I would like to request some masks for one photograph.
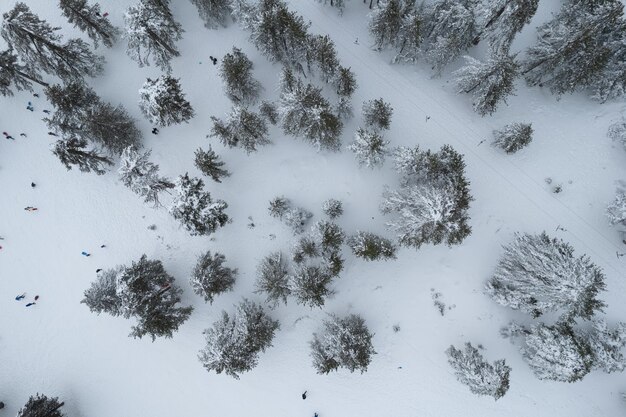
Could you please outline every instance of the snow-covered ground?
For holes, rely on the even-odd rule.
[[[626,407],[619,393],[626,390],[624,375],[593,372],[576,384],[539,381],[523,361],[517,347],[497,334],[516,314],[493,303],[482,290],[512,232],[547,232],[571,242],[579,254],[587,253],[607,274],[607,290],[603,295],[609,321],[626,320],[624,258],[615,256],[625,248],[604,217],[605,206],[613,197],[617,179],[626,179],[626,151],[606,137],[607,126],[625,110],[622,103],[597,104],[581,94],[563,96],[558,102],[549,92],[519,84],[517,94],[492,117],[482,118],[472,112],[469,97],[457,96],[448,74],[434,80],[427,66],[390,65],[391,55],[370,50],[366,26],[367,7],[357,0],[350,2],[343,16],[311,0],[290,0],[291,7],[312,22],[311,32],[329,34],[335,42],[343,65],[353,69],[360,85],[353,98],[357,116],[344,126],[344,148],[361,122],[358,110],[363,101],[381,96],[395,108],[391,130],[386,136],[392,146],[405,145],[436,149],[448,143],[464,154],[474,200],[470,211],[473,234],[460,246],[400,250],[396,261],[367,263],[344,251],[347,266],[335,284],[336,294],[320,311],[291,303],[270,313],[282,323],[271,348],[261,355],[258,367],[238,379],[206,372],[196,358],[204,342],[202,331],[243,297],[261,301],[262,295],[253,294],[256,264],[271,250],[290,248],[292,233],[266,212],[269,199],[282,194],[321,217],[321,202],[332,197],[344,201],[345,214],[338,222],[348,233],[363,229],[389,235],[378,208],[384,184],[395,185],[398,180],[389,163],[381,170],[359,169],[351,152],[319,153],[304,141],[283,135],[279,128],[271,128],[272,144],[248,156],[240,149],[228,149],[205,137],[211,126],[209,115],[223,116],[230,106],[209,55],[220,57],[237,45],[255,62],[254,74],[265,86],[264,98],[275,99],[280,65],[267,62],[247,40],[247,34],[235,25],[215,31],[205,29],[191,2],[173,1],[173,13],[186,30],[173,69],[197,114],[188,124],[163,128],[156,137],[138,109],[137,92],[147,77],[159,76],[157,67],[140,68],[126,56],[123,41],[104,53],[108,62],[103,76],[89,82],[105,101],[123,104],[136,117],[153,159],[170,178],[186,172],[201,176],[193,164],[193,151],[212,143],[233,175],[219,184],[206,180],[210,193],[228,202],[232,222],[210,238],[189,236],[165,210],[155,210],[118,182],[115,170],[102,176],[66,170],[49,150],[52,141],[41,118],[47,102],[24,92],[0,101],[0,129],[14,135],[17,141],[0,140],[0,234],[4,239],[0,253],[0,399],[6,403],[5,415],[12,415],[36,392],[62,397],[68,417],[253,416],[390,416],[620,416]],[[91,313],[79,300],[95,277],[95,270],[136,261],[143,253],[162,262],[184,291],[183,301],[196,309],[172,339],[136,340],[128,337],[130,321]],[[376,353],[367,373],[317,375],[311,365],[308,343],[327,313],[358,313],[368,321]],[[443,350],[466,341],[484,344],[488,360],[505,358],[512,369],[510,391],[500,401],[474,395],[454,377]],[[241,273],[234,289],[208,306],[187,284],[197,256],[208,249],[219,251]],[[536,133],[530,146],[511,157],[488,146],[493,128],[517,121],[532,122]],[[27,0],[33,12],[76,36],[51,0]],[[544,0],[535,18],[513,46],[520,48],[534,40],[534,29],[556,6]],[[100,0],[118,27],[130,0]],[[451,308],[442,317],[432,303],[433,288]],[[29,309],[13,298],[23,292],[41,299]],[[1,12],[13,7],[13,1],[2,1]],[[550,191],[554,184],[563,184],[561,194]],[[39,207],[35,213],[22,210],[26,206]],[[257,227],[247,228],[251,215]],[[31,100],[36,111],[25,110]],[[299,395],[308,389],[305,402]]]

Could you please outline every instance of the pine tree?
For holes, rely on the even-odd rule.
[[[273,308],[277,306],[281,300],[285,305],[287,302],[287,298],[290,294],[288,265],[281,252],[274,252],[263,258],[257,269],[256,293],[265,293],[266,297],[266,302]]]
[[[454,370],[457,378],[460,382],[468,386],[471,392],[478,395],[486,395],[491,396],[496,400],[505,395],[509,388],[509,376],[511,368],[507,366],[504,359],[495,361],[493,365],[486,361],[477,349],[467,342],[464,350],[459,350],[452,346],[446,350],[449,363]]]
[[[197,8],[200,16],[207,28],[212,29],[216,29],[227,26],[228,19],[231,13],[231,0],[190,0]]]
[[[153,341],[158,337],[172,338],[173,334],[191,315],[192,307],[180,307],[182,290],[174,284],[174,278],[167,273],[160,260],[148,260],[145,254],[140,259],[129,267],[120,267],[103,272],[85,293],[85,298],[81,301],[88,306],[92,312],[105,312],[115,316],[122,316],[127,319],[133,317],[137,319],[137,324],[132,327],[131,337],[140,338],[146,335],[150,335]]]
[[[494,137],[493,145],[502,149],[507,153],[514,153],[526,146],[531,142],[533,133],[532,124],[528,123],[515,123],[504,126],[501,130],[493,131]]]
[[[134,192],[144,198],[145,203],[151,202],[156,207],[160,206],[159,195],[160,193],[169,189],[174,188],[174,184],[167,178],[158,176],[159,166],[149,161],[151,150],[141,153],[133,146],[129,146],[122,154],[120,160],[120,167],[118,171],[121,183],[129,188]]]
[[[64,404],[64,402],[59,402],[58,397],[48,397],[42,394],[36,394],[36,396],[31,396],[25,405],[18,412],[17,417],[62,417],[65,415],[59,410]]]
[[[170,62],[172,58],[180,56],[180,52],[176,49],[175,42],[181,39],[184,31],[179,23],[175,21],[167,3],[160,2],[160,0],[139,0],[138,5],[129,7],[125,15],[126,29],[126,37],[128,41],[127,54],[134,60],[138,62],[139,66],[150,65],[151,61],[164,71],[170,72],[171,68]]]
[[[230,148],[237,147],[241,147],[249,154],[258,150],[257,148],[271,143],[267,136],[268,132],[268,128],[266,122],[260,115],[240,106],[233,106],[225,122],[215,117],[211,116],[214,125],[211,131],[210,136],[219,138],[222,143]]]
[[[473,107],[476,112],[482,116],[493,114],[500,102],[506,103],[506,98],[515,92],[514,81],[518,74],[518,65],[515,60],[515,57],[504,53],[500,53],[492,51],[488,59],[483,63],[476,59],[465,55],[466,65],[454,73],[459,91],[459,93],[471,94],[474,98]]]
[[[343,126],[341,121],[331,110],[329,103],[321,94],[321,89],[309,84],[305,86],[301,79],[295,77],[291,71],[287,69],[282,74],[279,112],[283,129],[286,134],[303,137],[314,145],[320,150],[325,149],[336,151],[340,150],[340,137]]]
[[[570,324],[566,323],[558,323],[552,326],[539,323],[531,328],[525,339],[525,344],[522,349],[522,354],[537,377],[542,380],[551,380],[565,382],[575,382],[580,380],[591,371],[593,364],[593,354],[590,344],[586,340],[575,333]]]
[[[551,20],[538,28],[537,44],[528,49],[522,72],[530,86],[547,86],[555,95],[574,91],[579,88],[588,86],[598,78],[607,65],[611,52],[606,37],[616,27],[623,14],[623,6],[618,0],[608,0],[595,6],[587,6],[574,2],[566,2],[559,13]]]
[[[285,214],[292,208],[291,201],[283,196],[278,196],[280,197],[276,197],[270,201],[268,209],[270,216],[282,220]]]
[[[204,183],[200,178],[189,178],[188,174],[179,176],[175,184],[176,195],[169,210],[173,217],[181,222],[182,226],[193,235],[209,235],[215,232],[219,227],[223,227],[229,220],[228,216],[224,211],[229,205],[222,200],[212,200],[209,192],[203,191]]]
[[[600,75],[592,79],[591,86],[593,93],[591,97],[599,102],[603,103],[609,100],[623,97],[626,93],[626,46],[623,41],[625,30],[626,32],[626,22],[623,18],[619,20],[617,25],[607,37],[605,45],[610,49],[608,62]]]
[[[252,76],[253,63],[239,48],[233,47],[232,52],[225,55],[220,66],[220,74],[224,83],[227,97],[237,105],[247,105],[254,104],[258,101],[262,88],[261,84]]]
[[[616,372],[622,372],[626,367],[626,359],[621,351],[626,345],[626,324],[621,322],[614,328],[609,328],[605,320],[601,319],[593,319],[593,329],[588,332],[587,336],[594,358],[593,369],[600,369],[607,373]]]
[[[33,82],[45,87],[47,87],[49,84],[41,80],[36,72],[35,73],[27,66],[18,62],[18,58],[11,48],[0,52],[0,94],[4,96],[13,96],[12,86],[18,91],[33,91],[32,84]]]
[[[478,14],[482,16],[481,33],[477,35],[472,43],[477,44],[484,33],[491,44],[496,50],[508,50],[513,40],[517,33],[521,32],[524,26],[530,22],[536,11],[538,6],[539,0],[494,0],[486,2],[478,2]]]
[[[367,128],[379,131],[382,130],[387,130],[390,128],[391,120],[393,113],[393,109],[390,104],[385,102],[382,98],[370,100],[363,103],[362,111],[365,124]]]
[[[100,40],[106,47],[112,47],[117,40],[120,34],[120,30],[111,24],[107,18],[101,15],[99,3],[89,5],[86,0],[59,0],[59,6],[63,14],[74,27],[77,27],[84,32],[93,40],[95,47],[98,47]]]
[[[223,266],[225,260],[225,256],[219,253],[212,254],[208,251],[199,257],[196,265],[192,273],[191,282],[191,286],[195,293],[204,297],[205,301],[212,303],[215,296],[232,289],[235,283],[237,274],[237,269],[233,269]]]
[[[622,119],[611,124],[607,132],[608,137],[615,141],[621,142],[622,146],[626,147],[626,119],[622,117]]]
[[[499,304],[529,313],[534,317],[538,317],[547,312],[561,312],[566,317],[580,317],[584,319],[591,319],[596,311],[601,311],[606,304],[597,298],[598,292],[605,290],[604,275],[601,269],[592,262],[586,255],[575,257],[573,247],[565,242],[543,233],[539,235],[516,234],[513,242],[504,247],[505,252],[499,262],[494,274],[486,286],[487,293]]]
[[[389,141],[384,140],[381,134],[377,132],[359,128],[355,135],[355,139],[348,147],[354,154],[360,166],[365,166],[369,168],[373,168],[382,166],[388,153],[387,147]]]
[[[414,3],[409,1],[407,10],[404,14],[398,37],[395,43],[397,53],[393,59],[393,63],[404,62],[415,63],[420,55],[423,38],[423,28],[424,24],[423,17],[423,11],[414,9]]]
[[[355,256],[362,258],[368,261],[396,259],[396,248],[390,240],[369,232],[358,231],[356,234],[347,239],[347,243]]]
[[[614,225],[621,224],[626,224],[626,191],[619,189],[613,201],[608,205],[606,210],[606,214],[609,220],[610,224]]]
[[[67,170],[71,170],[73,166],[77,166],[81,172],[93,172],[99,175],[103,175],[106,171],[105,167],[113,165],[113,161],[109,158],[101,153],[98,149],[87,150],[87,141],[73,137],[65,140],[58,140],[55,144],[52,152],[56,155]]]
[[[336,75],[333,81],[338,96],[346,98],[350,98],[356,89],[357,87],[356,79],[354,74],[350,68],[346,68],[340,65],[339,64]]]
[[[268,209],[270,216],[277,218],[285,223],[296,234],[302,233],[306,224],[313,215],[312,213],[305,209],[300,207],[293,207],[290,200],[282,196],[280,197],[276,197],[270,201]]]
[[[279,122],[279,115],[276,107],[274,103],[263,101],[259,107],[259,111],[260,115],[264,117],[270,124],[275,125]]]
[[[353,372],[357,370],[364,373],[371,361],[371,356],[375,354],[371,341],[373,336],[367,327],[363,318],[358,315],[351,314],[343,318],[331,315],[329,320],[323,322],[324,330],[322,334],[314,334],[310,344],[314,367],[319,374],[327,374],[332,371],[336,371],[340,367],[345,368]]]
[[[218,158],[220,157],[212,150],[210,145],[208,151],[205,151],[200,148],[197,149],[195,153],[195,165],[203,174],[211,177],[216,183],[221,183],[221,178],[231,176],[230,172],[222,167],[226,164]]]
[[[428,60],[432,64],[436,74],[439,75],[445,66],[460,56],[465,51],[470,48],[477,33],[475,10],[475,0],[438,0],[428,9],[424,31],[424,42],[423,47]]]
[[[278,321],[272,320],[259,305],[245,299],[236,306],[235,314],[231,316],[226,312],[222,311],[222,318],[214,323],[212,327],[204,331],[206,339],[206,347],[200,351],[199,360],[208,371],[214,371],[218,374],[224,372],[238,380],[240,373],[249,371],[257,365],[259,353],[263,352],[271,346],[275,331],[280,327]]]
[[[257,5],[248,0],[230,0],[231,16],[234,21],[238,22],[239,26],[243,29],[248,30],[253,30],[254,26],[258,21],[258,10]]]
[[[334,199],[328,199],[323,203],[322,208],[323,211],[332,221],[343,214],[343,207],[341,201]]]
[[[181,88],[179,79],[166,75],[153,80],[149,78],[147,80],[139,91],[140,98],[139,103],[140,108],[145,116],[152,124],[156,124],[160,126],[168,126],[172,124],[179,124],[183,122],[187,122],[194,117],[194,111],[190,103],[186,100]]]
[[[374,44],[379,50],[390,46],[395,46],[396,42],[399,37],[403,21],[403,0],[384,0],[370,13],[369,20],[369,31],[374,40]]]
[[[311,57],[309,61],[313,62],[319,71],[321,77],[325,82],[329,82],[336,76],[339,65],[339,61],[334,43],[329,35],[316,35],[310,37],[310,51]],[[312,72],[310,68],[309,72]]]
[[[312,266],[300,265],[295,268],[294,273],[290,281],[290,291],[298,303],[312,308],[317,307],[321,308],[325,303],[326,298],[335,292],[328,287],[332,283],[333,277],[326,269],[319,266]]]
[[[37,74],[40,70],[58,77],[65,81],[80,79],[84,76],[94,77],[103,72],[104,58],[96,55],[91,52],[86,42],[75,38],[61,44],[62,36],[56,32],[61,28],[51,26],[32,12],[26,4],[18,2],[12,10],[3,14],[3,20],[0,30],[0,34],[5,40],[10,48],[14,50],[26,66],[30,68],[31,74]]]

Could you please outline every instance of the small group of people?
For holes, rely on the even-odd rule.
[[[36,295],[33,300],[34,301],[28,302],[25,306],[25,307],[29,307],[35,305],[37,300],[39,299],[39,295]],[[26,293],[24,293],[17,295],[15,298],[16,301],[20,301],[24,299],[26,297]]]

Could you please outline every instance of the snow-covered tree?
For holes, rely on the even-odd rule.
[[[610,125],[607,132],[607,136],[613,140],[620,142],[626,149],[626,119],[622,118],[621,120],[615,122]]]
[[[110,21],[100,13],[100,3],[88,4],[86,0],[59,0],[59,6],[63,14],[68,20],[72,24],[88,35],[93,41],[96,48],[101,41],[106,47],[112,47],[117,40],[120,34],[120,30],[116,27],[112,25]]]
[[[326,4],[330,4],[331,7],[334,7],[338,9],[340,15],[344,13],[343,12],[345,5],[346,0],[317,0],[317,1],[326,5]]]
[[[626,191],[622,189],[619,189],[613,201],[608,205],[606,210],[606,214],[609,220],[610,224],[614,225],[621,224],[626,224]]]
[[[335,292],[328,287],[332,283],[333,277],[327,269],[316,265],[297,265],[290,281],[290,292],[295,298],[298,304],[300,304],[311,307],[322,307],[325,303],[326,298]]]
[[[173,217],[181,222],[182,226],[193,235],[209,235],[215,232],[219,227],[223,227],[228,221],[230,217],[223,211],[229,206],[224,200],[217,200],[213,201],[209,192],[203,191],[204,183],[200,178],[189,178],[188,173],[178,177],[175,183],[175,187],[176,195],[169,210]]]
[[[381,259],[385,260],[397,258],[395,256],[396,248],[390,240],[369,232],[358,231],[356,234],[347,239],[347,243],[355,256],[369,261],[373,261]]]
[[[231,6],[231,0],[190,0],[197,8],[200,16],[204,23],[205,27],[212,29],[217,29],[220,27],[226,27],[228,22],[229,17],[232,11]]]
[[[484,63],[470,56],[465,56],[466,65],[454,73],[459,93],[471,94],[474,98],[473,107],[476,112],[482,116],[493,114],[500,102],[506,103],[506,98],[515,91],[514,82],[518,74],[518,65],[514,57],[505,52],[499,52],[492,50],[487,60]]]
[[[373,168],[382,166],[388,153],[387,147],[389,141],[384,140],[381,134],[376,131],[367,130],[359,127],[355,135],[355,139],[347,148],[353,152],[360,166],[365,166],[369,168]]]
[[[103,72],[104,58],[91,52],[87,43],[76,37],[61,44],[62,36],[57,32],[61,27],[53,27],[33,13],[26,4],[19,2],[8,12],[3,14],[3,21],[0,27],[0,34],[11,48],[30,69],[31,74],[37,74],[41,71],[57,76],[65,81],[80,79],[84,76],[94,77]]]
[[[526,146],[531,142],[533,133],[532,124],[528,123],[513,123],[505,126],[502,129],[493,131],[494,138],[493,145],[502,149],[507,153],[514,153]]]
[[[374,44],[379,50],[391,46],[395,46],[399,36],[403,21],[403,12],[405,0],[384,0],[369,14],[369,30],[370,34],[374,40]]]
[[[248,30],[252,30],[258,21],[258,9],[256,3],[250,0],[230,0],[231,16],[233,20],[237,22],[242,29]]]
[[[276,197],[270,201],[268,209],[270,215],[282,221],[293,230],[294,234],[298,234],[303,232],[305,226],[313,215],[310,211],[300,207],[293,207],[290,200],[282,196],[280,197]]]
[[[412,6],[404,15],[396,43],[396,49],[397,53],[393,59],[393,62],[407,62],[412,63],[416,62],[421,52],[421,48],[423,39],[423,34],[422,32],[424,24],[423,17],[423,11],[414,9]]]
[[[220,69],[220,75],[224,83],[226,94],[230,100],[239,105],[247,105],[256,103],[262,90],[261,84],[252,76],[253,62],[239,48],[233,47],[232,52],[228,53],[223,57]]]
[[[105,167],[113,165],[113,161],[108,157],[104,155],[97,149],[86,150],[88,144],[86,139],[71,138],[59,140],[56,142],[52,151],[59,159],[64,166],[70,171],[74,165],[82,172],[93,172],[99,175],[103,174],[107,171]]]
[[[232,289],[235,283],[237,274],[237,269],[232,269],[222,265],[225,261],[225,256],[219,253],[212,254],[208,251],[199,257],[190,280],[191,286],[195,293],[204,297],[205,301],[212,303],[215,296]]]
[[[366,127],[372,129],[380,131],[381,130],[387,130],[390,128],[391,120],[393,113],[393,109],[390,104],[385,102],[382,98],[370,100],[363,103],[362,111],[364,120]]]
[[[152,151],[149,150],[141,153],[134,146],[130,146],[123,151],[120,160],[120,167],[118,171],[119,177],[122,184],[129,188],[134,192],[144,198],[145,203],[153,203],[155,207],[160,206],[159,194],[169,189],[174,188],[174,184],[167,178],[159,176],[159,166],[148,160]]]
[[[549,87],[554,94],[561,94],[574,91],[579,88],[588,86],[600,76],[610,58],[611,51],[606,36],[619,26],[619,20],[623,14],[623,5],[617,0],[607,0],[593,5],[587,5],[574,1],[565,2],[560,11],[553,19],[538,28],[537,43],[528,49],[522,72],[530,86],[538,85]]]
[[[4,96],[13,96],[13,87],[18,91],[27,90],[33,92],[32,84],[33,82],[45,87],[47,87],[49,84],[40,79],[36,72],[34,72],[27,66],[19,62],[17,56],[11,48],[0,52],[0,94]]]
[[[310,59],[307,60],[316,66],[320,73],[321,78],[326,82],[329,82],[336,76],[339,65],[339,61],[334,43],[329,35],[315,35],[310,37],[309,43],[310,43],[309,49]],[[308,70],[312,73],[312,67]]]
[[[343,207],[341,201],[334,199],[329,199],[323,202],[322,208],[323,212],[332,220],[339,217],[343,214]]]
[[[592,79],[591,86],[593,93],[591,97],[599,102],[603,103],[609,100],[623,97],[626,93],[626,44],[624,41],[624,34],[626,30],[626,20],[622,18],[618,20],[618,24],[607,37],[606,44],[610,52],[608,62],[600,75]]]
[[[599,292],[605,289],[603,271],[585,255],[575,258],[573,246],[559,239],[551,238],[545,233],[537,235],[516,234],[513,242],[504,247],[504,252],[493,275],[486,285],[486,292],[499,304],[529,313],[534,317],[538,317],[547,312],[560,312],[566,317],[580,317],[584,319],[591,319],[597,311],[601,311],[606,304],[597,298]]]
[[[231,316],[223,310],[221,319],[215,322],[211,328],[205,330],[206,344],[205,348],[200,351],[199,360],[208,371],[214,371],[219,374],[223,372],[237,379],[242,372],[246,372],[257,366],[259,353],[263,352],[270,346],[275,332],[279,327],[279,323],[267,315],[260,305],[245,299],[237,305],[235,313]]]
[[[340,137],[343,125],[340,119],[334,114],[328,101],[322,96],[321,89],[310,84],[304,85],[301,79],[294,76],[292,70],[284,69],[281,79],[281,88],[279,110],[282,128],[286,134],[303,137],[314,145],[320,150],[325,149],[336,151],[340,150]]]
[[[364,373],[371,361],[372,355],[376,354],[371,341],[373,335],[367,327],[363,318],[358,315],[352,314],[342,318],[334,315],[323,322],[324,330],[321,334],[314,333],[313,338],[310,344],[314,367],[319,374],[327,374],[340,368],[345,368],[353,372],[357,370]]]
[[[271,143],[267,136],[268,134],[268,128],[264,119],[258,114],[243,107],[235,105],[227,116],[226,122],[211,115],[213,125],[210,136],[216,137],[226,146],[231,148],[235,147],[239,147],[243,149],[249,154],[258,150],[257,148]]]
[[[64,415],[60,409],[65,403],[59,401],[58,397],[48,397],[42,394],[36,394],[35,396],[31,396],[25,405],[17,412],[17,417],[63,417]]]
[[[575,382],[581,379],[590,372],[593,366],[593,352],[588,341],[576,334],[569,323],[560,323],[550,326],[541,323],[532,326],[525,338],[522,354],[537,377],[542,380],[551,380],[565,382]]]
[[[260,115],[264,117],[270,124],[275,125],[279,122],[279,115],[275,104],[271,102],[263,101],[259,107],[259,111]]]
[[[286,214],[288,210],[292,208],[291,201],[283,196],[279,196],[272,199],[269,203],[268,209],[270,216],[282,220],[284,215]]]
[[[471,47],[473,41],[477,34],[476,18],[475,13],[476,0],[436,0],[426,12],[426,17],[423,30],[424,36],[423,48],[426,54],[428,61],[432,64],[436,74],[439,75],[445,66],[457,58],[465,51]]]
[[[509,376],[511,368],[507,366],[504,359],[498,360],[491,364],[483,358],[479,351],[468,342],[465,346],[464,350],[457,349],[452,345],[446,351],[449,363],[453,369],[458,380],[469,387],[470,391],[475,394],[491,396],[496,400],[505,395],[509,388]]]
[[[516,34],[520,32],[526,24],[530,22],[536,11],[538,6],[539,0],[490,0],[478,2],[478,10],[477,14],[482,17],[480,32],[474,40],[474,44],[478,43],[481,37],[487,38],[492,46],[497,50],[507,50],[512,42]]]
[[[171,71],[170,62],[172,58],[177,57],[181,54],[176,48],[175,42],[181,39],[184,31],[179,23],[175,21],[169,7],[169,3],[158,0],[140,0],[137,5],[129,7],[125,14],[126,32],[125,36],[128,42],[127,54],[141,66],[150,65],[151,61],[164,71]]]
[[[357,87],[356,77],[350,68],[342,67],[344,66],[339,65],[337,69],[336,74],[332,82],[335,87],[337,95],[343,98],[350,98],[356,89]]]
[[[291,293],[289,282],[290,277],[286,260],[281,252],[273,252],[264,258],[258,266],[257,271],[256,292],[266,294],[266,301],[272,308],[277,306],[281,300],[285,305],[287,302],[287,298]]]
[[[212,149],[210,145],[208,151],[205,151],[199,148],[195,151],[195,165],[203,174],[211,177],[215,182],[220,183],[223,177],[229,177],[230,173],[227,169],[223,168],[225,164]]]
[[[92,312],[100,313],[105,312],[115,316],[122,316],[127,319],[132,317],[136,318],[137,323],[132,329],[131,336],[139,338],[149,334],[153,341],[158,337],[172,338],[173,334],[189,317],[193,308],[180,306],[182,290],[174,284],[174,278],[167,273],[160,260],[148,260],[145,254],[140,259],[127,268],[123,266],[102,272],[88,290],[84,292],[85,297],[81,302],[87,305]]]
[[[186,100],[181,88],[179,79],[166,75],[153,80],[149,78],[147,80],[139,91],[140,98],[139,105],[142,112],[151,123],[161,126],[167,126],[184,122],[188,122],[194,115],[194,111],[190,103]]]
[[[600,369],[607,373],[616,372],[614,371],[622,372],[626,367],[626,359],[622,352],[626,344],[626,323],[619,322],[615,328],[609,328],[605,320],[601,319],[593,319],[593,329],[586,334],[594,356],[594,369]]]
[[[76,137],[100,144],[112,153],[119,155],[129,146],[139,146],[141,141],[141,132],[137,127],[134,120],[121,105],[115,106],[101,101],[94,91],[81,82],[68,82],[64,86],[56,85],[51,86],[44,91],[49,101],[54,107],[55,111],[52,116],[44,119],[50,129],[63,136],[69,137]]]

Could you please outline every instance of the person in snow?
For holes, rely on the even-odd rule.
[[[160,132],[159,131],[155,126],[152,130],[152,134],[156,135]]]
[[[28,136],[24,133],[20,133],[20,136],[22,137],[26,137]]]
[[[36,183],[32,182],[31,183],[31,187],[34,188],[36,187]]]
[[[307,391],[305,390],[302,394],[302,398],[304,401],[307,397]]]
[[[15,300],[18,301],[22,300],[24,297],[25,299],[26,293],[23,293],[15,297]]]
[[[10,139],[15,140],[13,137],[6,132],[2,132],[6,139]]]
[[[27,304],[24,306],[29,307],[36,304],[35,302],[31,302]]]
[[[29,211],[34,211],[39,210],[36,207],[28,206],[24,208],[24,210]]]
[[[39,299],[39,295],[36,295],[34,298],[35,302],[36,301]]]

